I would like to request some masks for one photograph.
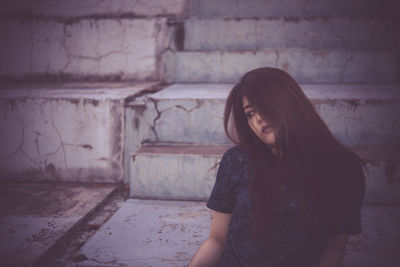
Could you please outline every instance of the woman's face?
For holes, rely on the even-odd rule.
[[[276,131],[269,122],[262,118],[257,112],[250,104],[247,98],[243,96],[243,109],[245,114],[247,118],[248,124],[251,129],[258,138],[264,143],[271,147],[274,147],[276,139]],[[276,153],[276,148],[272,148],[272,152]]]

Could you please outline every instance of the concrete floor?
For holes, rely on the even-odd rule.
[[[69,266],[83,267],[104,266],[165,267],[186,266],[199,246],[207,238],[212,213],[206,207],[204,202],[144,200],[125,198],[128,188],[124,188],[125,193],[115,200],[116,185],[57,183],[0,183],[0,266]],[[347,253],[343,267],[398,267],[400,251],[400,207],[391,206],[363,206],[362,212],[363,232],[360,236],[352,236],[347,247]],[[114,199],[114,203],[110,204],[110,199]]]
[[[188,264],[193,255],[202,242],[208,237],[212,212],[206,207],[204,202],[170,201],[128,199],[114,215],[80,250],[78,256],[84,261],[69,266],[89,267],[98,266],[109,266],[162,267],[183,266]]]
[[[46,254],[61,238],[65,236],[89,214],[115,190],[116,185],[106,184],[87,184],[65,183],[0,183],[0,256],[1,266],[31,266],[36,265]]]
[[[100,229],[80,250],[78,254],[81,261],[68,265],[80,267],[107,266],[163,267],[186,266],[201,243],[207,238],[211,221],[211,211],[206,208],[204,202],[162,201],[128,199],[107,223],[103,225]],[[399,267],[400,241],[400,207],[363,206],[362,213],[363,234],[356,236],[352,236],[347,246],[347,253],[342,267]]]

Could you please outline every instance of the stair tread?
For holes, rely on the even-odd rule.
[[[47,83],[43,84],[0,84],[0,97],[3,99],[28,98],[49,98],[53,99],[58,98],[81,98],[104,99],[122,99],[136,94],[144,90],[149,90],[149,89],[157,86],[157,83]]]
[[[308,97],[311,99],[344,99],[348,100],[353,99],[364,99],[369,100],[373,99],[386,100],[400,100],[400,85],[394,84],[314,84],[300,84],[300,86]],[[168,99],[226,99],[234,84],[226,83],[176,83],[154,94],[147,96],[153,99],[157,99],[161,100]]]
[[[134,153],[135,155],[142,154],[179,154],[186,155],[190,154],[195,155],[211,155],[220,156],[228,149],[235,144],[202,144],[170,143],[152,143],[150,144],[146,144],[141,147]],[[368,160],[372,159],[391,160],[400,160],[400,149],[391,147],[390,148],[379,146],[359,146],[355,147],[349,147],[362,158]]]
[[[222,155],[224,151],[225,151],[233,145],[226,144],[214,145],[216,144],[210,145],[186,144],[153,144],[151,145],[145,145],[140,148],[135,154],[184,154],[207,155]]]

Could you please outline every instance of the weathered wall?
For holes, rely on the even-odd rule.
[[[125,117],[124,103],[126,98],[148,88],[152,84],[132,85],[125,84],[94,84],[89,86],[84,84],[62,85],[16,88],[10,87],[0,89],[0,180],[84,182],[120,182],[124,179],[123,159],[124,155]]]
[[[163,80],[165,74],[164,63],[165,53],[173,43],[171,39],[175,33],[175,23],[185,16],[187,8],[187,0],[139,0],[129,1],[125,0],[105,1],[96,0],[50,1],[32,1],[21,0],[17,1],[1,1],[0,6],[1,13],[0,34],[2,40],[0,47],[0,77],[2,81],[22,80],[26,81],[49,80],[95,81],[142,80]]]

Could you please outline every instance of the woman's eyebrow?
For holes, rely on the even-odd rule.
[[[244,106],[243,110],[244,108],[244,110],[248,108],[251,108],[251,105],[249,104],[245,106]]]

